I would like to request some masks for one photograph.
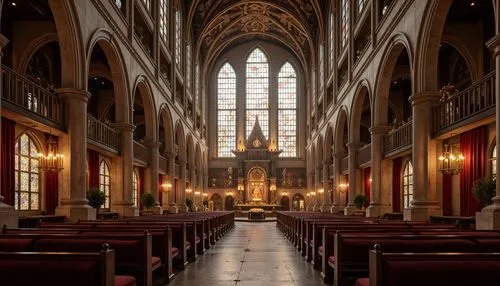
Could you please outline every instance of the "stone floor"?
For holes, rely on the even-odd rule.
[[[236,222],[236,227],[228,233],[212,248],[203,255],[198,257],[196,262],[189,264],[184,271],[178,273],[170,285],[176,286],[181,285],[205,285],[224,286],[229,285],[236,286],[251,285],[260,286],[275,285],[279,286],[286,285],[323,285],[319,271],[315,271],[310,264],[306,262],[277,228],[275,223],[264,223]]]

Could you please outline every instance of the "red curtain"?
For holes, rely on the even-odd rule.
[[[50,171],[45,171],[45,192],[46,214],[55,214],[55,210],[58,204],[58,172]],[[57,137],[46,134],[46,142],[50,136],[58,144],[58,139]],[[47,143],[45,147],[47,151],[49,147]],[[57,144],[55,147],[57,148]]]
[[[443,175],[442,184],[442,201],[443,215],[452,215],[452,176],[448,175]]]
[[[14,205],[15,190],[15,122],[3,117],[1,119],[1,136],[2,140],[1,145],[1,190],[4,197],[4,203],[10,205]]]
[[[371,168],[369,167],[364,169],[364,183],[365,189],[364,187],[365,194],[368,199],[366,202],[364,206],[366,209],[369,205],[371,200],[370,198],[371,186]]]
[[[158,174],[158,191],[157,189],[158,195],[158,201],[161,206],[162,204],[162,200],[163,194],[162,190],[163,178],[162,174]]]
[[[464,133],[460,135],[460,149],[465,158],[464,163],[464,170],[460,175],[460,216],[474,216],[476,211],[480,210],[480,204],[475,199],[471,190],[475,181],[485,176],[485,140],[486,130],[484,126],[483,126]]]
[[[144,193],[144,169],[142,168],[138,168],[138,176],[139,182],[138,186],[139,188],[138,192],[139,198],[139,205],[140,209],[143,209],[142,200],[141,201],[142,196]]]
[[[401,212],[401,176],[402,162],[402,158],[400,157],[393,160],[392,177],[392,198],[393,212]]]
[[[87,154],[89,181],[89,188],[98,188],[99,186],[99,153],[96,151],[88,149],[88,154]]]

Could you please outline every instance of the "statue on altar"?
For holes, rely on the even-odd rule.
[[[260,187],[256,186],[256,188],[255,186],[252,192],[252,200],[255,201],[262,201],[262,191]]]

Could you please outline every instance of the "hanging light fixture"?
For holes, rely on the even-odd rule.
[[[46,171],[53,172],[58,172],[63,170],[63,162],[64,158],[63,155],[58,153],[57,142],[50,134],[46,142],[47,144],[47,154],[40,153],[38,154],[39,162],[39,169]]]
[[[444,144],[443,151],[438,158],[439,162],[439,169],[443,174],[452,175],[456,175],[462,172],[465,166],[463,166],[465,157],[460,151],[460,144],[454,143]]]

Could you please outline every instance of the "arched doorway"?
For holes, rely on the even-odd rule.
[[[301,194],[295,194],[292,199],[292,210],[296,210],[296,211],[300,210],[304,210],[305,208],[305,200],[303,195]]]
[[[280,208],[283,212],[283,210],[288,210],[290,209],[289,202],[289,197],[287,196],[283,196],[280,201]]]
[[[218,194],[214,194],[210,197],[212,198],[209,200],[213,202],[213,206],[214,210],[222,210],[223,208],[223,202],[222,197]]]
[[[226,196],[224,204],[224,209],[227,210],[233,210],[234,208],[234,198],[231,196]]]

